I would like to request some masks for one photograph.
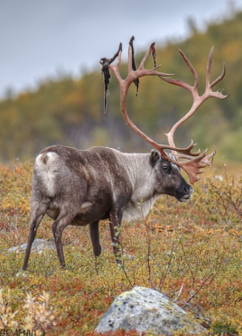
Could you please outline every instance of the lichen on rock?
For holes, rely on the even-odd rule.
[[[123,329],[127,331],[131,330],[135,330],[140,333],[150,331],[159,334],[172,335],[175,331],[182,330],[186,330],[187,333],[193,334],[200,334],[206,330],[197,323],[190,320],[190,316],[184,310],[174,303],[163,293],[152,289],[141,287],[134,287],[131,291],[125,292],[116,298],[108,310],[101,319],[95,331],[103,333]]]

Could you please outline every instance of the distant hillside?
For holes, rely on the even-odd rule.
[[[126,151],[143,151],[150,150],[149,146],[126,126],[121,116],[119,104],[119,90],[115,77],[110,84],[110,93],[108,97],[108,112],[105,119],[104,115],[103,80],[99,71],[86,74],[77,80],[67,76],[61,76],[43,81],[35,92],[24,92],[14,99],[10,96],[0,102],[0,162],[9,162],[16,158],[24,160],[34,157],[44,146],[58,143],[83,148],[98,144],[111,146]],[[242,152],[239,146],[242,142],[242,96],[241,92],[242,84],[242,12],[236,12],[232,18],[225,19],[220,23],[209,23],[205,32],[198,31],[195,26],[191,25],[191,37],[181,43],[169,41],[161,49],[157,40],[157,62],[162,64],[161,71],[175,74],[174,78],[179,78],[192,83],[192,78],[189,70],[177,50],[181,48],[190,60],[200,76],[200,91],[204,90],[207,57],[211,46],[215,47],[211,78],[218,76],[222,70],[224,60],[227,66],[227,74],[217,89],[224,87],[224,93],[230,93],[230,98],[223,100],[211,99],[205,102],[194,117],[181,127],[176,136],[176,146],[183,146],[188,144],[191,138],[198,142],[201,149],[215,145],[218,153],[217,158],[228,160],[242,161]],[[172,86],[156,78],[145,78],[140,81],[139,95],[135,97],[135,89],[131,88],[128,100],[128,110],[131,118],[145,132],[159,142],[167,142],[164,133],[168,131],[170,126],[188,110],[191,103],[190,95],[184,89]],[[143,53],[139,53],[135,56],[138,61]],[[127,66],[123,64],[122,68],[124,72]],[[100,58],[107,55],[99,55]]]

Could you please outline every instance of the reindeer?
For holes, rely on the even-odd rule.
[[[42,150],[35,161],[32,186],[31,207],[31,225],[22,270],[27,269],[32,244],[35,238],[38,226],[45,214],[54,220],[52,229],[60,265],[65,269],[65,262],[62,243],[62,235],[65,228],[69,225],[82,226],[89,225],[93,251],[96,257],[101,254],[101,247],[99,239],[99,220],[109,219],[110,230],[114,254],[118,263],[120,259],[120,232],[119,228],[122,220],[130,221],[147,215],[159,196],[165,194],[174,197],[181,202],[187,201],[192,197],[193,189],[185,180],[181,174],[181,168],[187,173],[191,184],[199,180],[198,176],[206,166],[210,166],[215,154],[215,148],[211,154],[207,156],[207,151],[192,153],[194,146],[193,140],[187,148],[179,148],[175,146],[173,138],[176,129],[191,116],[205,100],[211,97],[225,99],[228,95],[223,95],[221,91],[212,91],[213,87],[225,77],[225,64],[221,75],[210,84],[210,73],[212,62],[213,49],[210,50],[206,75],[206,88],[204,94],[199,97],[198,90],[198,75],[184,53],[180,51],[181,55],[194,76],[194,85],[191,86],[178,79],[171,79],[169,74],[163,73],[158,71],[159,66],[154,65],[154,69],[148,70],[143,67],[148,57],[152,54],[155,64],[155,43],[152,43],[136,70],[134,59],[133,36],[129,42],[128,61],[128,74],[126,79],[122,79],[118,69],[121,61],[122,44],[112,59],[104,58],[100,61],[105,78],[105,92],[108,85],[110,76],[109,69],[113,72],[120,86],[120,98],[122,114],[126,122],[133,130],[153,147],[150,153],[124,153],[108,147],[95,147],[85,150],[81,150],[60,145],[51,146]],[[190,111],[172,127],[167,136],[169,145],[158,144],[146,135],[132,123],[127,114],[126,105],[127,93],[131,84],[135,83],[138,90],[139,78],[144,76],[157,76],[168,83],[182,87],[192,93],[193,101]],[[117,59],[115,67],[110,63]],[[165,151],[170,149],[171,153]]]

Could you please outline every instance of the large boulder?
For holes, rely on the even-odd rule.
[[[104,315],[100,321],[95,331],[102,333],[123,329],[127,331],[134,330],[141,334],[148,331],[161,335],[171,335],[178,330],[182,330],[188,334],[196,335],[200,334],[204,335],[205,329],[197,323],[192,321],[188,313],[170,300],[165,294],[152,289],[140,287],[134,287],[131,291],[125,292],[118,296]]]

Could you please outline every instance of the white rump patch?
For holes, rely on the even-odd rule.
[[[59,155],[54,152],[50,152],[46,153],[42,153],[37,156],[35,161],[35,165],[39,166],[40,165],[48,165],[53,163],[58,156]],[[46,156],[46,163],[44,163],[44,159]]]
[[[50,197],[54,197],[56,192],[55,182],[57,170],[57,167],[56,162],[58,158],[58,154],[54,152],[47,152],[49,153],[44,153],[40,154],[36,157],[35,166],[36,171],[38,175],[39,176],[40,176],[46,189],[46,195]]]

